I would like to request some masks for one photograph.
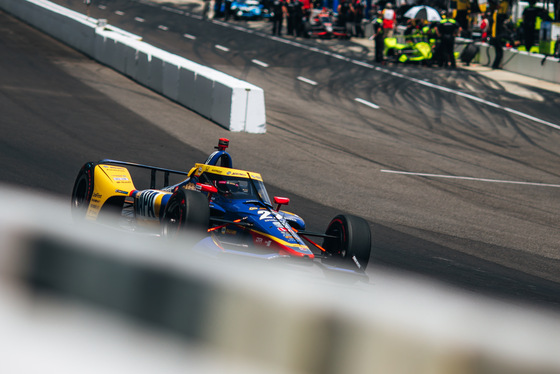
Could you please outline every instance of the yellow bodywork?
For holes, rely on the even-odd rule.
[[[94,188],[92,196],[86,215],[86,219],[91,220],[96,220],[101,209],[108,199],[115,196],[124,197],[128,196],[135,188],[129,172],[126,168],[118,166],[101,164],[95,166],[94,173]]]
[[[215,165],[199,164],[198,163],[190,170],[189,175],[193,175],[193,171],[195,176],[200,176],[203,172],[221,175],[248,178],[255,180],[262,181],[262,176],[258,173],[251,172],[242,170],[223,167],[213,166]]]

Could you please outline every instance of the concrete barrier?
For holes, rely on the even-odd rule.
[[[97,20],[45,0],[0,0],[0,7],[6,11],[100,62],[126,75],[159,93],[197,112],[231,131],[254,133],[266,133],[266,118],[264,93],[261,88],[172,54],[143,42],[140,37],[112,26],[103,24]]]
[[[195,91],[195,83],[196,75],[194,71],[187,69],[179,67],[179,78],[178,101],[188,107],[194,107],[197,94]]]
[[[163,61],[163,95],[175,101],[179,101],[179,94],[180,72],[180,65],[172,61]]]
[[[136,50],[130,47],[131,42],[128,36],[122,35],[121,33],[109,30],[99,29],[95,39],[95,46],[94,55],[96,60],[122,73],[127,74],[127,66],[130,59],[136,66]]]
[[[525,51],[521,51],[511,48],[504,48],[504,52],[501,64],[504,70],[554,83],[560,83],[560,60],[557,58],[536,53],[529,53]],[[486,66],[491,66],[495,58],[495,51],[494,47],[487,43],[479,42],[475,42],[479,48],[479,52],[473,61]],[[456,47],[456,51],[461,52],[466,44],[473,41],[459,38]]]
[[[214,81],[209,77],[205,75],[196,73],[195,77],[194,96],[194,100],[193,109],[199,113],[209,118],[211,118],[213,104],[215,97],[213,93],[214,85]]]

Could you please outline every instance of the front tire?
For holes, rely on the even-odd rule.
[[[92,198],[94,187],[94,174],[95,164],[91,162],[87,162],[80,170],[74,184],[71,200],[71,212],[74,220],[81,220],[85,219],[90,202]]]
[[[323,247],[335,262],[345,267],[354,268],[361,270],[365,270],[369,261],[371,249],[371,232],[370,227],[367,221],[360,217],[349,215],[337,215],[330,223],[325,234],[333,237],[324,238]]]
[[[182,189],[178,189],[170,198],[165,207],[164,214],[161,222],[162,228],[162,236],[173,239],[179,235],[186,232],[196,235],[197,239],[207,234],[210,217],[210,211],[207,197],[198,191]]]

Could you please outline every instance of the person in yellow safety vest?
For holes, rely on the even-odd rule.
[[[384,59],[383,55],[384,49],[384,33],[382,15],[381,11],[379,11],[376,18],[372,21],[374,33],[372,37],[374,40],[375,58],[375,62],[379,63],[383,63]]]
[[[442,18],[436,30],[438,36],[440,40],[439,61],[439,66],[447,67],[449,61],[451,68],[456,68],[456,63],[454,53],[454,46],[455,38],[460,32],[461,28],[454,19],[450,18]]]
[[[405,42],[411,44],[412,44],[416,43],[420,41],[421,37],[419,28],[421,24],[421,20],[411,19],[410,18],[407,22],[407,26],[405,30],[404,29],[404,34]]]
[[[470,11],[470,7],[471,5],[469,0],[457,0],[457,4],[456,15],[455,19],[463,31],[468,31],[469,27],[468,20],[468,15]]]
[[[436,32],[437,24],[436,22],[432,22],[427,24],[422,28],[423,40],[433,46],[436,42],[437,34]]]
[[[416,43],[424,41],[424,37],[423,30],[424,21],[422,20],[418,20],[417,23],[416,27],[413,32],[412,34],[413,36],[413,42]]]
[[[523,28],[524,44],[528,52],[530,52],[531,48],[535,43],[537,30],[540,28],[540,23],[537,22],[539,17],[542,20],[549,20],[550,18],[544,9],[539,7],[535,6],[537,0],[530,0],[528,8],[525,8],[522,14],[523,20]]]

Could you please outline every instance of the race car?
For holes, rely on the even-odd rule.
[[[231,7],[231,11],[235,19],[240,20],[240,19],[253,20],[257,20],[261,18],[266,14],[265,10],[263,6],[259,1],[255,0],[237,0],[232,3]]]
[[[353,215],[338,215],[332,219],[324,233],[309,232],[302,217],[280,209],[289,203],[289,198],[274,197],[274,206],[268,195],[261,174],[233,168],[232,156],[227,152],[230,140],[222,138],[214,151],[204,163],[197,163],[187,172],[107,159],[96,162],[87,162],[80,170],[74,184],[71,201],[71,209],[74,220],[99,221],[104,217],[118,217],[118,222],[136,231],[152,232],[159,236],[177,239],[183,231],[196,238],[194,249],[213,255],[228,254],[237,254],[271,260],[285,258],[318,261],[325,267],[351,272],[364,273],[370,257],[371,245],[371,233],[369,225],[364,219]],[[150,170],[150,188],[139,190],[134,185],[129,168]],[[164,187],[156,189],[156,173],[164,173]],[[169,184],[169,175],[179,176],[182,180],[175,184]],[[322,244],[318,244],[314,238],[322,238]]]
[[[393,62],[399,62],[404,63],[408,62],[417,63],[421,63],[431,67],[433,54],[432,51],[432,46],[427,42],[422,41],[405,43],[407,44],[398,43],[397,38],[384,38],[384,54],[387,60]]]
[[[259,0],[233,0],[230,4],[230,13],[234,19],[239,20],[258,20],[265,17],[269,17],[270,15],[267,9],[266,10]],[[215,11],[218,16],[225,16],[226,6],[225,1],[221,2],[216,4],[215,6],[220,8],[215,8]]]
[[[316,9],[312,10],[311,15],[304,25],[304,37],[316,37],[325,39],[329,39],[334,37],[342,39],[350,39],[350,35],[344,26],[338,26],[331,12],[324,8],[322,10]]]

